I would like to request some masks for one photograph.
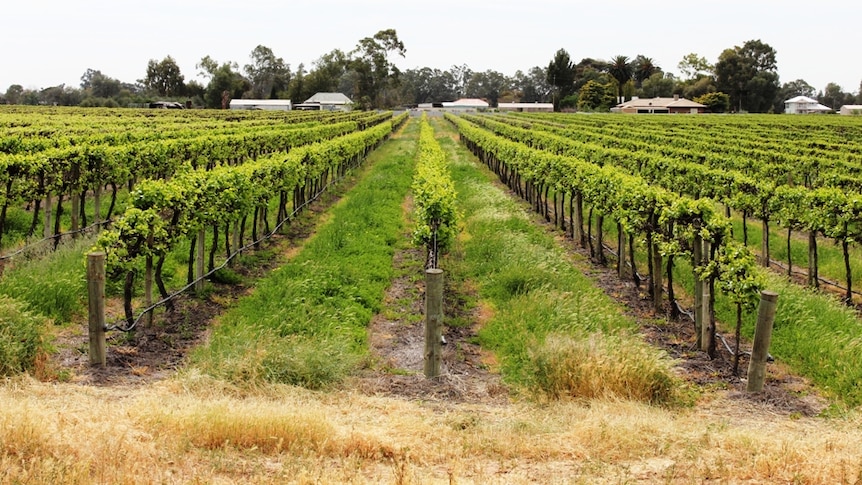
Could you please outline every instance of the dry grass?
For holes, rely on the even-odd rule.
[[[860,476],[860,417],[828,420],[774,415],[755,404],[727,400],[720,391],[691,410],[668,410],[625,401],[595,400],[544,405],[521,403],[505,406],[455,405],[364,396],[348,391],[320,393],[284,386],[242,390],[199,376],[189,375],[156,386],[129,388],[97,388],[63,384],[46,384],[22,378],[7,382],[0,390],[0,483],[613,483],[689,483],[715,480],[724,483],[856,483]]]

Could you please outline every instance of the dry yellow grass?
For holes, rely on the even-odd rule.
[[[828,420],[779,416],[756,404],[731,404],[718,392],[692,410],[666,410],[635,403],[599,400],[538,405],[518,402],[507,406],[456,405],[367,396],[348,391],[318,393],[283,386],[244,392],[193,374],[145,387],[98,388],[66,384],[46,384],[24,378],[9,381],[0,388],[0,483],[117,483],[639,483],[856,483],[860,477],[860,417]]]

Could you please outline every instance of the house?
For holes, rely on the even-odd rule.
[[[289,111],[293,108],[290,100],[276,99],[232,99],[228,107],[233,110],[261,110],[284,111]]]
[[[844,105],[839,109],[839,114],[844,115],[862,115],[862,105]]]
[[[818,101],[809,97],[800,95],[785,101],[785,113],[790,114],[801,114],[824,113],[832,112],[832,109],[817,102]]]
[[[635,98],[619,104],[610,110],[613,112],[648,114],[697,114],[706,112],[706,106],[702,104],[674,95],[673,97]]]
[[[552,103],[498,103],[498,109],[502,112],[506,111],[525,112],[553,112],[554,107]]]
[[[300,110],[345,111],[351,111],[353,107],[353,101],[343,93],[331,92],[318,92],[303,103],[295,105],[295,109]]]

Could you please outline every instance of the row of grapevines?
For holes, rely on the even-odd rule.
[[[429,257],[425,267],[436,268],[439,253],[446,251],[455,239],[458,218],[456,208],[456,194],[453,181],[450,174],[446,155],[435,138],[433,129],[424,114],[420,122],[420,133],[418,143],[415,172],[412,185],[414,205],[415,228],[413,234],[414,242],[427,248]]]
[[[718,283],[719,288],[726,292],[742,307],[753,307],[763,284],[754,266],[754,260],[747,248],[730,238],[730,221],[716,211],[711,200],[682,197],[666,189],[652,185],[642,178],[610,165],[600,166],[570,155],[560,155],[499,136],[462,118],[449,115],[448,119],[456,124],[463,141],[508,184],[518,192],[539,200],[549,189],[570,197],[573,233],[584,242],[582,204],[586,202],[598,215],[597,229],[598,253],[601,261],[601,230],[603,216],[614,218],[623,234],[642,236],[649,252],[651,288],[657,308],[661,307],[662,254],[666,257],[669,278],[674,257],[684,256],[691,259],[698,280],[711,287]],[[698,324],[709,329],[704,347],[714,351],[714,317],[711,309],[708,315],[700,315]],[[669,281],[668,285],[671,308],[675,308],[672,291],[673,285]],[[704,242],[708,242],[708,251],[703,252]],[[625,245],[621,237],[620,254]]]

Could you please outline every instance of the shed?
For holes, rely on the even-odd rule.
[[[499,103],[498,106],[499,111],[532,112],[553,112],[554,108],[553,103],[522,103]]]
[[[862,115],[862,105],[844,105],[839,109],[839,114],[844,115]]]
[[[351,111],[354,105],[351,99],[342,93],[334,92],[318,92],[303,103],[296,105],[296,109],[322,110],[331,111]]]
[[[231,99],[229,107],[230,109],[239,110],[262,110],[285,111],[290,111],[292,108],[291,100],[279,99]]]
[[[442,108],[453,111],[483,111],[488,109],[490,105],[485,100],[474,98],[462,98],[452,102],[442,102]]]

